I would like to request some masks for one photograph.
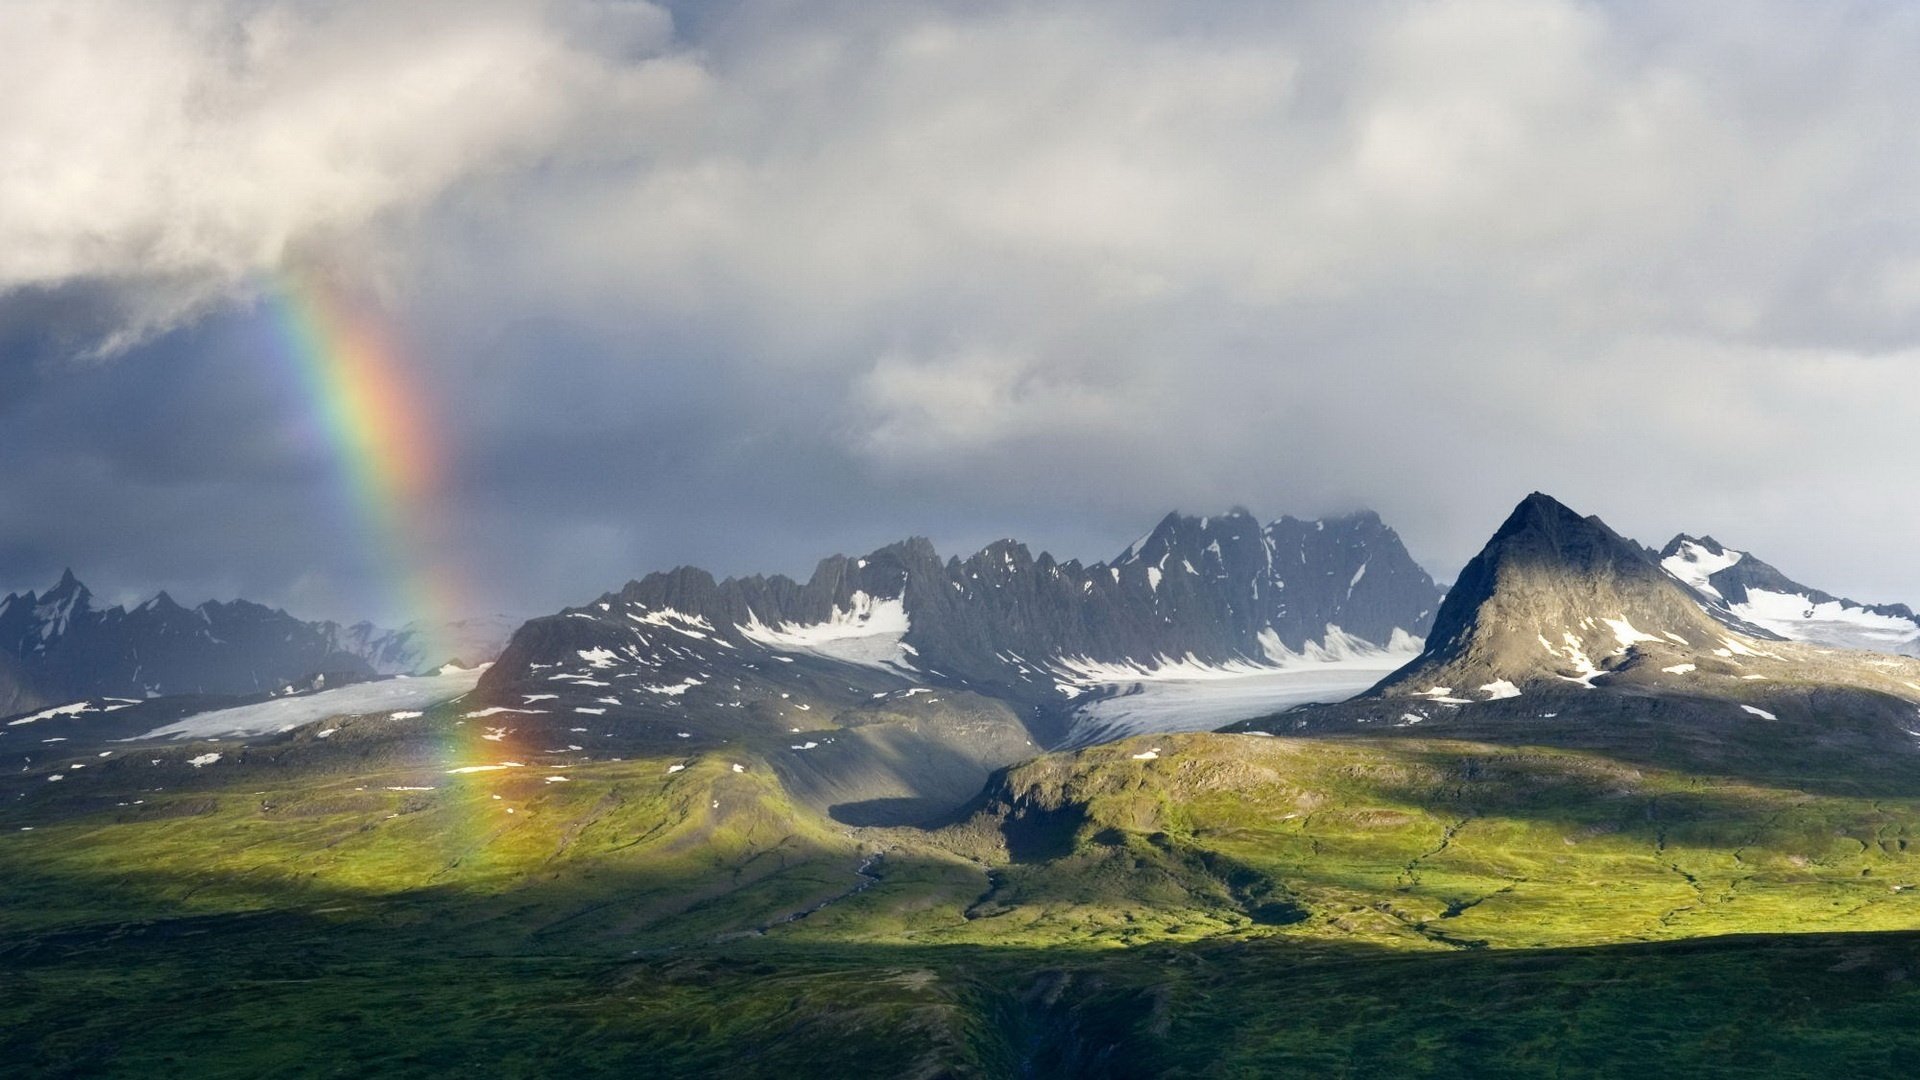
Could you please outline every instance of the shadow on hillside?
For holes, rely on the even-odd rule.
[[[1742,780],[1760,786],[1842,797],[1920,797],[1920,749],[1905,728],[1913,725],[1911,705],[1878,695],[1806,693],[1783,689],[1764,701],[1774,718],[1768,720],[1725,700],[1601,692],[1531,697],[1479,703],[1451,709],[1404,699],[1360,701],[1303,708],[1251,723],[1283,737],[1454,739],[1512,746],[1541,746],[1595,752],[1629,765]],[[1404,724],[1404,717],[1415,707],[1425,718],[1416,725]]]
[[[139,932],[64,933],[0,947],[0,1055],[14,1076],[386,1075],[1130,1077],[1228,1075],[1396,1076],[1667,1075],[1761,1076],[1910,1075],[1920,1067],[1920,933],[1747,937],[1535,951],[1407,952],[1366,945],[1283,939],[1091,950],[972,946],[923,947],[770,936],[612,956],[464,932],[457,920],[396,921],[389,911],[345,918],[289,913],[158,920]]]

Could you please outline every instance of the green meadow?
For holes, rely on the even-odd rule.
[[[49,790],[0,814],[0,1061],[50,1076],[471,1075],[1307,1076],[1894,1075],[1920,1071],[1920,788],[1818,777],[1801,786],[1624,763],[1595,752],[1425,739],[1158,736],[1038,759],[1006,771],[974,806],[936,829],[849,829],[792,801],[764,764],[711,755],[676,773],[661,759],[425,777],[417,770],[206,769],[166,791],[141,791],[130,769],[85,790]]]

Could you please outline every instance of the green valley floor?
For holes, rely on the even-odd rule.
[[[1035,760],[1002,773],[975,804],[936,828],[849,829],[794,802],[763,762],[722,756],[450,771],[393,760],[328,768],[208,767],[158,785],[127,761],[82,791],[52,784],[0,812],[0,1059],[22,1074],[53,1076],[1275,1076],[1913,1075],[1920,1064],[1920,780],[1722,775],[1582,751],[1432,739],[1186,735],[1145,738]]]

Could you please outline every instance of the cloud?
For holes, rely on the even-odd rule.
[[[683,71],[656,54],[669,43],[670,22],[651,6],[428,2],[400,6],[363,0],[326,5],[209,0],[157,4],[106,0],[32,0],[0,7],[0,36],[9,42],[9,62],[0,72],[0,125],[6,151],[0,169],[0,291],[58,288],[76,281],[114,283],[117,321],[93,345],[107,355],[245,295],[251,282],[312,250],[351,245],[360,267],[370,264],[389,227],[475,175],[526,169],[611,131],[658,93],[675,93]]]
[[[542,575],[526,603],[579,598],[660,562],[803,570],[817,553],[923,530],[951,546],[1011,531],[1093,558],[1168,506],[1307,513],[1373,504],[1444,577],[1524,491],[1542,487],[1653,542],[1678,529],[1714,532],[1826,587],[1878,599],[1920,598],[1907,543],[1920,521],[1896,496],[1920,479],[1899,407],[1920,391],[1920,141],[1909,120],[1920,95],[1920,13],[1899,5],[1462,0],[1439,3],[740,3],[711,4],[21,4],[0,14],[26,63],[1,73],[0,226],[0,303],[36,313],[17,356],[111,350],[231,306],[289,259],[344,266],[382,287],[460,426],[457,489],[482,566]]]

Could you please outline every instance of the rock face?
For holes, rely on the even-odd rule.
[[[1660,565],[1690,590],[1708,610],[1727,624],[1759,634],[1839,648],[1859,649],[1920,657],[1920,618],[1905,604],[1865,604],[1801,584],[1750,553],[1726,547],[1710,536],[1697,538],[1680,533],[1659,552]]]
[[[247,694],[275,690],[290,682],[319,673],[362,679],[374,673],[363,660],[337,647],[332,624],[303,622],[282,611],[241,600],[184,608],[164,592],[130,610],[119,606],[97,610],[90,591],[69,570],[50,591],[0,597],[0,715],[86,697],[111,696],[134,699],[173,694]]]
[[[1596,517],[1582,517],[1547,495],[1536,493],[1525,498],[1467,566],[1441,606],[1422,654],[1376,687],[1373,694],[1485,700],[1530,687],[1591,686],[1606,661],[1641,642],[1658,641],[1680,648],[1709,647],[1726,633],[1674,579],[1648,558],[1643,548],[1613,531]]]
[[[1061,562],[1012,540],[999,541],[968,557],[942,562],[929,541],[914,538],[857,558],[837,556],[823,560],[805,585],[783,577],[716,579],[693,567],[654,573],[581,609],[531,621],[517,633],[486,681],[494,687],[525,680],[539,665],[569,662],[580,653],[604,651],[617,663],[642,667],[671,686],[777,653],[811,656],[1029,703],[1056,702],[1072,664],[1129,665],[1147,670],[1166,663],[1270,665],[1295,660],[1313,649],[1379,646],[1420,638],[1432,622],[1441,591],[1408,555],[1395,533],[1370,512],[1313,522],[1284,518],[1264,527],[1242,509],[1215,518],[1171,515],[1110,563]]]

